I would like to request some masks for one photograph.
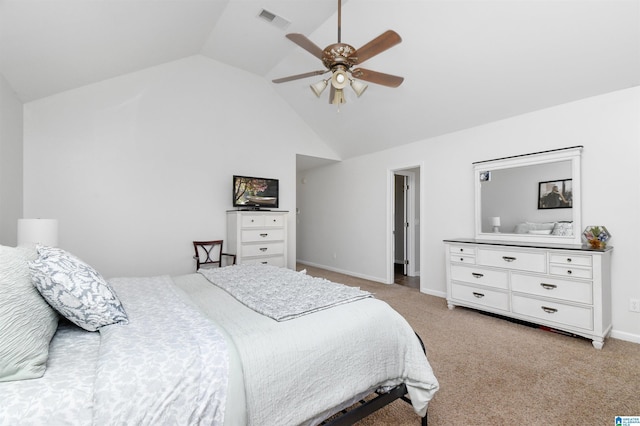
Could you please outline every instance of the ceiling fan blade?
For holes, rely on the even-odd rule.
[[[352,76],[357,79],[364,80],[369,82],[386,86],[391,87],[398,87],[405,79],[402,77],[392,75],[369,70],[360,68],[355,68],[357,69],[352,70]]]
[[[305,36],[299,33],[291,33],[286,35],[286,37],[322,61],[323,55],[323,50]]]
[[[357,50],[358,63],[362,63],[367,60],[398,44],[402,41],[401,37],[393,30],[388,30],[369,42]]]
[[[281,83],[300,79],[315,76],[324,74],[328,72],[330,70],[317,70],[319,71],[314,71],[301,74],[284,77],[272,80],[273,83]]]

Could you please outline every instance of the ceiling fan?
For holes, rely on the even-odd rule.
[[[289,33],[286,37],[322,61],[326,69],[271,80],[275,83],[282,83],[323,74],[331,72],[331,77],[309,86],[318,98],[330,82],[330,103],[339,105],[346,102],[343,89],[350,84],[358,97],[365,91],[368,86],[357,79],[390,87],[398,87],[405,78],[361,68],[352,68],[398,44],[403,40],[394,30],[388,30],[358,49],[348,44],[341,42],[341,0],[338,0],[338,43],[331,44],[323,50],[301,33]]]

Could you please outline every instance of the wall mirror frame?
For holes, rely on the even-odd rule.
[[[558,149],[476,162],[473,163],[475,192],[475,238],[481,240],[496,240],[529,243],[568,244],[582,244],[581,199],[581,159],[582,145]],[[539,199],[540,184],[553,180],[570,182],[570,208],[565,203],[562,208],[540,210]],[[572,231],[570,235],[555,232],[552,234],[540,230],[521,232],[522,226],[542,223],[547,226],[551,223],[571,223],[570,227]],[[499,197],[490,194],[488,188],[492,181],[495,189],[501,177],[506,190],[502,190]],[[514,213],[512,205],[523,206],[523,212]],[[547,170],[557,168],[563,172],[551,172],[550,178]],[[520,201],[516,196],[526,194],[526,199]],[[487,199],[483,201],[483,191]],[[506,218],[501,212],[508,213]],[[501,224],[498,229],[492,227]]]

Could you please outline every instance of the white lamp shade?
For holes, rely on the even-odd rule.
[[[324,91],[328,84],[328,80],[322,80],[310,86],[312,90],[317,97],[320,97],[321,93]]]
[[[357,96],[360,97],[364,92],[367,88],[369,86],[357,80],[353,79],[352,79],[350,84]]]
[[[501,222],[500,217],[493,217],[491,218],[492,226],[501,226]]]
[[[58,221],[55,219],[19,219],[18,223],[17,242],[19,246],[34,244],[42,244],[40,245],[55,247],[58,243]]]

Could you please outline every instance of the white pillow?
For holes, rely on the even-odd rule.
[[[35,248],[0,246],[0,382],[38,378],[44,374],[46,367],[50,342],[57,328],[58,320],[58,315],[47,303],[33,286],[30,275],[28,262],[38,257]]]
[[[96,270],[79,259],[62,249],[42,246],[37,246],[39,258],[29,264],[34,284],[43,297],[60,313],[70,321],[88,331],[95,331],[100,327],[112,324],[128,324],[128,318],[123,306],[114,291]]]
[[[541,230],[529,230],[528,232],[529,234],[544,235],[549,235],[553,232],[552,231],[551,229],[543,229]]]

